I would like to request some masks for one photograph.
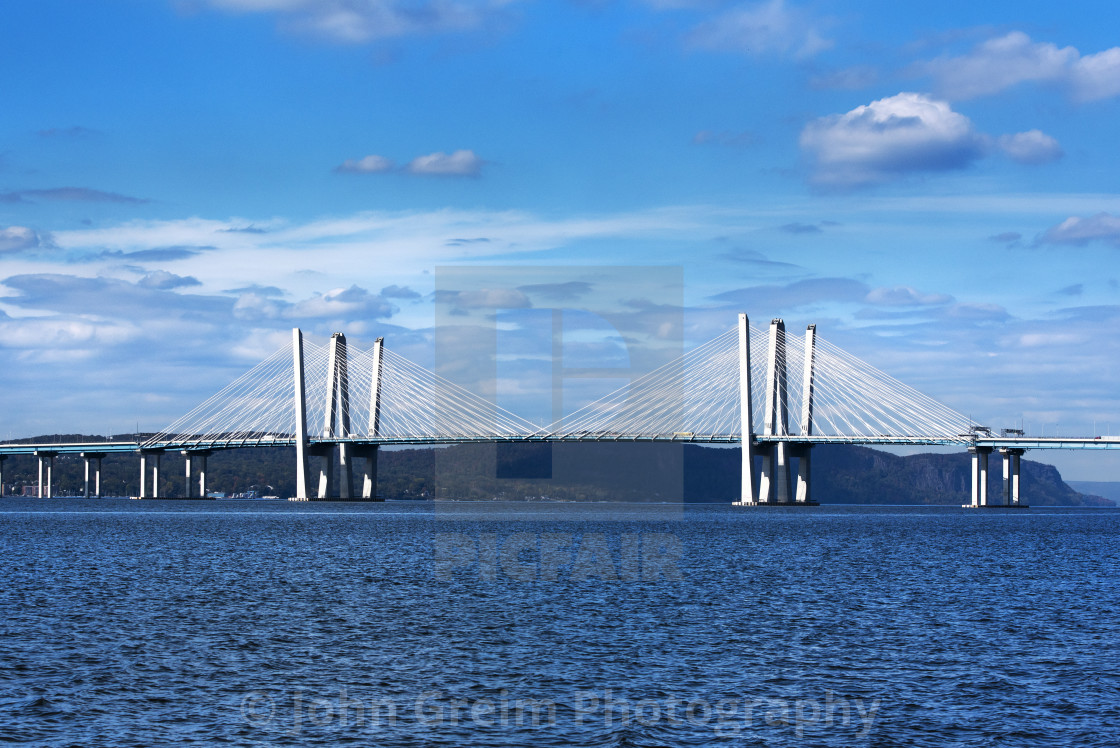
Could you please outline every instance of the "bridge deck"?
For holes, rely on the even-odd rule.
[[[738,435],[677,433],[672,435],[598,434],[514,434],[478,436],[449,436],[310,438],[310,446],[345,443],[357,446],[416,446],[470,443],[558,443],[637,442],[712,444],[732,445],[742,442]],[[948,446],[952,445],[1036,450],[1041,449],[1087,450],[1120,449],[1120,437],[963,437],[956,439],[884,436],[877,437],[791,436],[755,436],[755,444],[782,442],[807,445],[840,444],[893,446]],[[139,451],[202,451],[265,447],[292,447],[296,441],[290,437],[267,437],[201,441],[171,441],[152,443],[118,442],[20,443],[0,444],[0,456],[15,455],[32,455],[38,452],[58,454],[104,453],[108,454],[135,453]]]

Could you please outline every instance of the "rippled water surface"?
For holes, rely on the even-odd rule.
[[[153,502],[4,499],[0,504],[0,719],[5,740],[40,746],[263,745],[547,745],[1114,746],[1120,743],[1120,512],[1034,509],[1007,512],[952,509],[833,507],[757,510],[720,506],[499,504],[297,504],[285,502]]]

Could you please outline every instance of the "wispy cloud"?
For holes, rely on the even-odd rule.
[[[774,55],[799,59],[809,58],[833,46],[833,42],[825,38],[820,30],[821,22],[804,9],[789,5],[783,0],[769,0],[765,2],[739,5],[725,11],[695,27],[685,40],[690,47],[715,51],[735,52],[757,56]]]
[[[399,173],[422,176],[463,177],[478,177],[486,162],[469,149],[461,149],[451,153],[437,152],[415,157],[403,167],[399,167],[390,159],[384,156],[374,154],[355,159],[348,159],[334,169],[337,173],[348,174],[376,174]]]
[[[129,196],[117,193],[78,187],[62,187],[58,188],[20,190],[0,194],[0,202],[32,202],[37,199],[52,201],[64,201],[139,204],[149,203],[149,200]]]
[[[213,8],[235,13],[271,13],[278,16],[283,28],[334,42],[355,44],[398,37],[467,32],[491,28],[502,28],[510,19],[511,0],[376,0],[204,0]]]
[[[1040,238],[1041,243],[1083,246],[1093,242],[1101,242],[1120,246],[1120,217],[1106,212],[1102,212],[1095,215],[1086,217],[1073,216],[1050,228]]]
[[[1040,164],[1055,161],[1065,155],[1057,140],[1036,129],[1012,135],[1002,135],[997,140],[998,145],[1010,158],[1019,163],[1028,164]]]
[[[485,162],[470,150],[458,150],[450,154],[438,152],[415,158],[406,166],[406,171],[411,174],[432,176],[476,177],[480,175],[483,166]]]
[[[354,173],[359,174],[382,173],[393,171],[395,167],[394,163],[388,158],[378,155],[368,155],[359,159],[348,159],[338,166],[335,170],[341,173]]]
[[[785,285],[761,285],[724,292],[710,297],[715,302],[735,304],[742,308],[759,308],[780,311],[796,309],[809,305],[830,302],[842,302],[855,303],[862,302],[871,290],[865,283],[849,278],[832,277],[801,280]]]
[[[1060,47],[1048,42],[1035,42],[1022,31],[1013,31],[1001,36],[984,41],[964,55],[941,57],[919,65],[919,70],[932,76],[939,94],[947,99],[969,99],[992,95],[1021,84],[1030,83],[1054,86],[1065,91],[1076,101],[1092,101],[1120,96],[1120,47],[1113,47],[1098,53],[1083,55],[1073,46]]]

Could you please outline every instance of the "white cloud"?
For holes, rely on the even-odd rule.
[[[965,55],[939,58],[923,64],[921,69],[935,77],[938,94],[956,100],[991,95],[1024,83],[1048,84],[1064,88],[1077,101],[1092,101],[1120,95],[1120,46],[1097,53],[1083,56],[1072,46],[1060,48],[1053,43],[1033,41],[1026,33],[1013,31],[1005,35],[982,42]]]
[[[1025,164],[1039,164],[1051,162],[1061,158],[1065,154],[1057,140],[1036,129],[1011,135],[1002,135],[997,140],[998,146],[1014,161]]]
[[[816,21],[804,10],[787,7],[785,0],[771,0],[763,3],[737,6],[697,26],[688,37],[688,44],[693,47],[721,51],[740,52],[758,56],[775,54],[802,59],[809,58],[833,46],[832,42],[824,38],[818,30]]]
[[[1091,242],[1100,241],[1120,246],[1120,217],[1106,212],[1087,217],[1074,216],[1047,230],[1040,239],[1043,243],[1085,245]]]
[[[280,16],[284,26],[298,32],[311,34],[332,41],[347,43],[363,43],[379,39],[439,33],[466,32],[502,24],[506,15],[506,8],[513,0],[384,0],[208,0],[210,7],[236,13],[274,13]]]
[[[388,158],[378,155],[368,155],[360,159],[348,159],[336,168],[336,171],[348,173],[382,173],[391,171],[395,168],[393,162]]]
[[[476,177],[480,174],[484,161],[471,150],[458,150],[450,154],[438,152],[416,158],[406,167],[409,173],[420,175],[451,176],[461,176]]]
[[[0,253],[17,252],[38,247],[40,243],[37,233],[28,227],[18,226],[11,226],[0,230]]]
[[[1082,57],[1075,66],[1071,75],[1071,85],[1074,98],[1081,101],[1091,101],[1114,97],[1120,94],[1120,47],[1114,47],[1098,53]]]
[[[968,118],[952,110],[946,102],[935,100],[921,94],[904,92],[854,109],[845,114],[828,116],[809,123],[801,133],[800,144],[813,163],[812,181],[822,187],[845,189],[866,186],[894,180],[913,172],[961,169],[985,154],[986,138],[977,132]]]

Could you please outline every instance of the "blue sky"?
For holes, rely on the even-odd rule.
[[[0,331],[3,437],[69,430],[103,433],[160,429],[280,345],[294,325],[321,336],[340,329],[361,343],[383,334],[393,348],[421,360],[432,356],[437,268],[490,266],[569,269],[593,285],[589,266],[680,266],[684,289],[665,302],[682,307],[684,345],[700,343],[733,325],[739,310],[760,322],[781,315],[792,330],[814,321],[821,335],[981,423],[1055,433],[1120,432],[1116,379],[1120,350],[1120,204],[1114,168],[1120,161],[1120,41],[1112,3],[718,2],[580,2],[336,0],[11,0],[0,7]],[[1120,480],[1120,460],[1049,454],[1070,478]]]

